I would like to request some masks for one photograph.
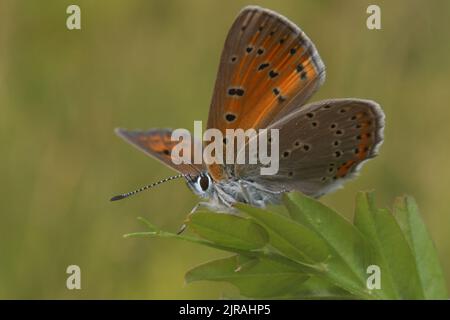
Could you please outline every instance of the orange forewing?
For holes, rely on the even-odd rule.
[[[175,164],[172,160],[172,150],[180,141],[171,141],[172,129],[153,129],[144,131],[138,130],[127,130],[118,128],[120,129],[116,129],[116,134],[142,151],[151,156],[159,160],[166,165],[184,174],[189,174],[196,175],[205,170],[204,165],[195,165],[193,159],[192,160],[194,142],[191,140],[191,152],[189,156],[191,159],[190,164]]]
[[[287,19],[269,10],[251,6],[244,9],[237,17],[227,37],[221,59],[208,119],[208,128],[217,128],[225,134],[225,129],[233,129],[264,128],[290,111],[303,105],[324,80],[325,74],[324,66],[313,44],[299,28]],[[214,179],[219,180],[225,176],[223,166],[213,165],[208,168]]]

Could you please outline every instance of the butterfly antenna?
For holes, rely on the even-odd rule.
[[[187,176],[187,174],[179,174],[174,176],[173,176],[163,179],[159,181],[145,186],[133,191],[123,194],[117,195],[111,198],[110,201],[115,201],[123,199],[141,192],[145,190],[149,189],[161,184],[169,181]]]

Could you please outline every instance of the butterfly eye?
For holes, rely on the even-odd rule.
[[[208,175],[200,175],[198,178],[197,182],[203,191],[207,191],[209,189],[210,183],[210,179]]]

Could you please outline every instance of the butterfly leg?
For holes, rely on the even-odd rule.
[[[177,233],[178,235],[182,233],[187,227],[187,224],[186,224],[189,220],[190,216],[194,214],[200,207],[204,207],[209,210],[212,211],[220,211],[218,210],[222,209],[222,211],[227,211],[227,210],[223,210],[227,208],[226,207],[218,206],[217,204],[206,202],[200,202],[196,204],[187,216],[184,223],[183,224],[179,229]],[[228,209],[230,212],[232,209]]]
[[[275,204],[280,202],[282,194],[288,191],[284,189],[275,191],[276,190],[270,190],[255,182],[244,181],[244,187],[247,192],[247,195],[250,194],[250,196],[247,196],[250,204],[259,207],[265,207],[269,203]]]
[[[250,185],[256,189],[257,189],[264,192],[277,195],[285,193],[289,191],[289,190],[284,189],[277,191],[270,190],[265,188],[258,184],[253,182],[246,182]]]
[[[224,211],[228,211],[228,208],[231,208],[233,203],[237,202],[236,201],[233,197],[229,195],[221,189],[219,188],[215,191],[217,191],[217,199],[218,201],[206,204],[215,211],[220,211],[218,210]]]
[[[243,198],[244,198],[245,202],[251,205],[258,207],[265,207],[265,202],[263,193],[264,194],[271,194],[270,191],[261,187],[256,184],[252,183],[248,183],[247,181],[239,181],[239,185],[241,189]],[[262,193],[260,192],[255,198],[255,191],[257,190],[262,191]]]
[[[251,199],[249,194],[246,188],[242,182],[243,181],[239,181],[239,185],[242,192],[243,197],[244,197],[245,202],[251,204]]]
[[[177,233],[177,235],[179,235],[184,232],[184,231],[187,227],[187,224],[186,224],[188,221],[190,216],[195,213],[202,203],[200,202],[196,204],[187,216],[184,223],[182,224]]]

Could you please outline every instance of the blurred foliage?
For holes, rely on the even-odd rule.
[[[219,251],[182,242],[124,240],[120,235],[136,228],[135,216],[145,216],[166,230],[177,230],[187,214],[198,200],[180,181],[166,184],[150,192],[119,203],[111,203],[107,200],[113,195],[168,176],[171,171],[126,145],[113,134],[113,128],[182,127],[192,129],[194,120],[206,120],[220,54],[226,34],[235,16],[248,1],[173,0],[87,1],[31,1],[1,0],[0,5],[0,142],[2,146],[0,200],[0,298],[212,298],[237,292],[232,286],[203,283],[181,286],[183,272],[201,259],[222,257]],[[327,67],[327,81],[313,98],[354,97],[373,99],[381,104],[386,114],[385,142],[378,158],[365,166],[359,178],[346,184],[344,189],[323,198],[323,202],[343,212],[352,212],[352,195],[362,189],[376,189],[381,204],[387,204],[392,195],[404,192],[415,195],[424,213],[424,219],[435,241],[446,277],[450,280],[450,214],[445,199],[450,186],[449,148],[447,138],[450,134],[448,102],[450,98],[448,87],[450,44],[448,40],[450,2],[413,0],[377,1],[382,11],[382,31],[371,31],[365,27],[366,7],[374,1],[349,0],[345,1],[322,0],[262,1],[256,0],[252,3],[273,9],[287,16],[301,27],[315,43]],[[82,290],[68,291],[65,286],[66,269],[69,264],[78,264],[82,271]],[[82,30],[68,31],[65,25],[67,5],[74,3],[81,6]]]
[[[420,217],[417,206],[411,197],[398,197],[392,214],[389,209],[377,209],[371,193],[360,192],[357,197],[353,224],[332,209],[315,200],[298,193],[291,193],[285,196],[284,200],[289,216],[237,203],[237,208],[251,218],[245,218],[235,215],[200,211],[189,216],[188,224],[201,238],[187,237],[164,232],[144,220],[150,231],[127,235],[132,236],[173,237],[236,253],[236,255],[211,261],[194,268],[187,273],[185,278],[188,283],[201,280],[224,281],[234,284],[243,296],[250,298],[363,299],[448,299],[444,277],[432,242]],[[372,289],[368,285],[376,285]]]

